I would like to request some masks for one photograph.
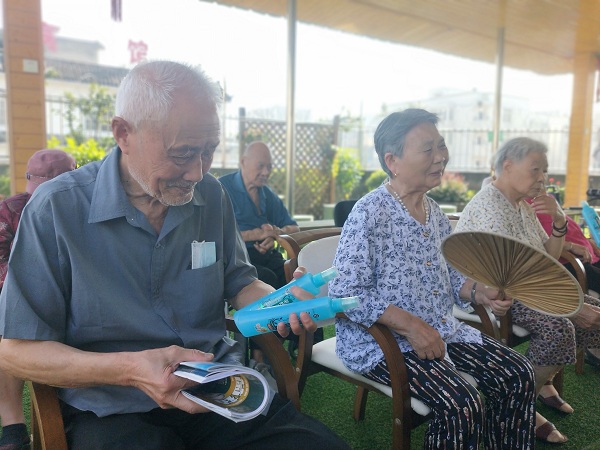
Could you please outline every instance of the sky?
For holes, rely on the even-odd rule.
[[[99,56],[99,63],[123,67],[132,67],[127,43],[142,41],[148,45],[148,59],[168,59],[201,65],[208,75],[225,85],[232,100],[228,108],[244,107],[248,110],[281,106],[284,115],[286,106],[287,28],[286,20],[197,0],[123,0],[122,22],[111,20],[110,0],[42,0],[42,21],[59,28],[57,35],[100,42],[104,47]],[[379,112],[383,104],[390,104],[427,98],[435,89],[446,88],[494,92],[496,66],[413,47],[389,43],[305,24],[297,25],[296,96],[296,110],[310,110],[313,120],[329,120],[336,114],[350,114],[354,116]],[[570,75],[546,76],[505,68],[503,76],[503,94],[528,98],[534,110],[570,111],[572,80]]]

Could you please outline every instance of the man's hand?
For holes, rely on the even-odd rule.
[[[274,239],[269,237],[269,238],[265,239],[262,241],[256,242],[254,243],[254,247],[259,253],[264,254],[273,248],[275,240]]]
[[[278,235],[279,235],[281,230],[278,228],[272,225],[267,223],[268,224],[263,224],[261,227],[262,232],[261,237],[262,240],[269,238],[274,239],[276,239]]]
[[[207,409],[188,399],[182,394],[180,390],[196,385],[193,381],[174,375],[174,373],[180,362],[189,361],[198,361],[202,362],[211,361],[215,355],[192,349],[186,349],[176,346],[171,346],[166,348],[162,348],[131,353],[129,374],[131,378],[131,385],[143,391],[157,403],[162,409],[173,408],[180,409],[191,414],[207,412]]]
[[[289,320],[291,329],[294,334],[298,335],[302,333],[304,329],[308,331],[313,332],[317,329],[317,325],[307,312],[302,312],[299,319],[296,314],[291,314]],[[307,300],[315,298],[312,294],[294,285],[290,290],[293,295],[300,300]],[[283,323],[279,323],[277,326],[277,331],[282,337],[286,337],[289,333],[288,327]],[[305,267],[298,267],[294,272],[293,277],[296,279],[302,277],[306,272]]]

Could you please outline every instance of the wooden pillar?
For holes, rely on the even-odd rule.
[[[42,37],[41,0],[3,0],[4,30],[4,69],[6,74],[8,142],[9,147],[11,190],[12,194],[25,191],[26,180],[25,176],[27,161],[34,152],[46,146],[45,100],[44,77],[44,55]]]
[[[597,46],[596,25],[590,18],[597,18],[600,14],[600,1],[579,0],[579,14],[575,42],[575,54],[573,65],[573,94],[570,123],[567,167],[565,185],[565,207],[576,207],[581,206],[581,201],[587,199],[586,193],[589,182],[589,164],[590,160],[593,104],[595,95],[594,88],[594,77],[597,66],[594,50]]]
[[[594,96],[594,78],[596,67],[596,57],[590,53],[582,53],[575,55],[573,73],[573,95],[570,122],[568,155],[565,186],[565,194],[564,207],[576,207],[581,206],[581,201],[587,198],[586,191],[588,187],[592,118],[592,112]]]

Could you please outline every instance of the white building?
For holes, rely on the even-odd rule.
[[[46,101],[46,120],[48,136],[64,137],[68,132],[68,127],[64,120],[65,102],[65,93],[69,92],[76,97],[88,97],[91,82],[104,87],[111,93],[115,93],[121,80],[129,70],[125,68],[103,66],[98,64],[98,52],[103,49],[101,43],[68,38],[56,37],[56,47],[53,52],[46,49],[44,65],[46,83],[45,87]],[[3,64],[0,68],[0,166],[5,166],[9,164],[9,155],[6,129],[7,125],[6,106],[6,82]],[[0,49],[3,57],[3,35],[0,29]]]
[[[403,110],[407,108],[422,108],[437,114],[439,118],[438,126],[450,150],[450,162],[448,167],[450,171],[463,173],[489,173],[493,152],[493,134],[494,94],[476,91],[463,91],[451,89],[442,89],[433,92],[432,96],[423,100],[400,102],[386,106],[385,113],[372,117],[365,118],[362,133],[362,162],[365,169],[372,170],[380,167],[373,147],[373,134],[380,121],[391,112]],[[506,140],[518,136],[527,136],[544,142],[548,145],[550,173],[564,174],[566,169],[569,119],[568,115],[554,112],[533,112],[527,99],[511,96],[503,96],[502,101],[500,144]]]

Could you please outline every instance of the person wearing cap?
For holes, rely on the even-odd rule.
[[[37,187],[41,184],[65,172],[76,169],[76,163],[74,158],[66,152],[56,149],[44,149],[38,151],[28,160],[26,177],[27,177],[26,191],[7,198],[0,203],[0,291],[4,283],[8,267],[8,262],[12,246],[23,209]],[[2,425],[2,436],[0,440],[0,450],[17,450],[23,448],[29,448],[29,438],[25,424],[22,402],[23,381],[0,371],[0,418]]]

